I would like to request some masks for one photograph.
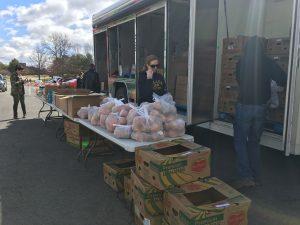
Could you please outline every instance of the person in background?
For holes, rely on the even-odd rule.
[[[251,187],[261,184],[261,166],[260,145],[260,141],[264,128],[267,107],[267,103],[271,96],[271,80],[275,80],[280,87],[285,87],[286,81],[286,73],[278,66],[276,62],[266,56],[264,52],[264,44],[263,39],[256,36],[249,39],[245,46],[244,53],[237,64],[237,69],[236,74],[239,87],[239,95],[238,102],[236,106],[236,110],[234,126],[234,143],[237,160],[237,170],[239,178],[238,180],[234,182],[233,186],[238,189],[245,187]]]
[[[18,119],[18,106],[19,102],[21,103],[21,107],[23,112],[23,118],[27,117],[26,116],[25,96],[24,82],[21,77],[21,71],[23,71],[23,70],[22,66],[18,65],[17,65],[15,69],[15,72],[12,73],[10,78],[11,86],[11,94],[13,98],[14,103],[13,106],[14,119]]]
[[[155,93],[160,96],[161,96],[167,93],[167,89],[165,80],[164,79],[163,75],[159,74],[157,71],[159,67],[159,62],[158,58],[154,55],[148,55],[150,56],[146,57],[144,70],[143,71],[139,73],[138,82],[138,96],[139,94],[138,103],[139,105],[144,102],[149,102],[149,103],[153,102],[153,93]]]
[[[82,82],[82,86],[84,89],[88,89],[96,93],[100,93],[100,91],[101,87],[99,74],[95,71],[95,66],[94,64],[90,64],[90,68],[83,76]]]
[[[81,74],[76,77],[77,81],[77,88],[82,88],[83,86],[82,81],[84,74],[85,73],[81,72],[79,73]]]

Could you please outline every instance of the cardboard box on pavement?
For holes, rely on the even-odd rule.
[[[198,181],[183,185],[178,189],[166,192],[164,197],[165,217],[169,224],[176,225],[188,225],[192,224],[211,225],[247,225],[248,222],[247,215],[251,202],[251,200],[217,178],[210,178],[202,181]]]
[[[173,141],[163,142],[136,149],[136,170],[137,174],[159,190],[165,190],[171,188],[171,187],[180,185],[194,181],[198,179],[210,176],[210,157],[211,151],[208,147],[201,146],[195,143],[180,139],[178,139]]]
[[[124,160],[119,160],[111,162],[105,163],[103,165],[103,169],[104,181],[114,190],[118,192],[120,192],[124,190],[124,177],[130,175],[131,173],[131,168],[132,170],[135,166],[135,161],[131,159],[122,159]]]
[[[133,171],[132,170],[131,177],[133,184],[133,197],[134,203],[141,213],[145,216],[145,215],[150,216],[156,216],[163,215],[164,210],[163,203],[163,191],[161,191],[157,189],[148,183],[140,177]]]
[[[157,216],[146,216],[141,213],[139,209],[135,204],[134,209],[134,215],[135,225],[162,225],[163,217],[163,215]]]
[[[124,177],[124,196],[125,200],[129,202],[130,203],[134,202],[133,201],[133,183],[131,178],[131,174],[129,175]]]

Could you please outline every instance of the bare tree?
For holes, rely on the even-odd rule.
[[[48,39],[43,41],[42,44],[44,48],[51,57],[53,61],[51,65],[55,65],[56,70],[55,71],[60,74],[63,75],[65,70],[66,64],[66,59],[72,49],[72,44],[69,38],[66,34],[60,33],[52,33],[48,38]]]
[[[70,50],[71,50],[72,46],[71,42],[67,35],[62,33],[52,33],[48,38],[48,39],[43,41],[43,46],[46,50],[50,56],[51,56],[55,59],[60,59],[68,55]]]
[[[38,70],[38,73],[39,79],[40,81],[40,77],[43,70],[45,69],[48,58],[45,50],[42,45],[37,45],[34,50],[30,58],[31,61]]]

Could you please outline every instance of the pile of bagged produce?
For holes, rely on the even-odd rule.
[[[122,101],[109,97],[103,100],[100,107],[93,106],[91,107],[82,107],[77,113],[80,118],[89,120],[92,125],[104,128],[115,135],[118,138],[133,139],[140,142],[146,142],[159,141],[167,137],[175,138],[184,135],[185,131],[185,123],[183,119],[178,118],[176,106],[170,93],[163,96],[154,96],[155,101],[152,103],[143,103],[141,106],[137,107],[131,103],[125,105]]]

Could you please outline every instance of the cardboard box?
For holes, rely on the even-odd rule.
[[[137,206],[134,206],[134,215],[135,225],[162,225],[163,215],[157,216],[146,216],[141,213]]]
[[[219,99],[218,107],[218,111],[221,112],[227,113],[231,115],[235,115],[236,103],[236,101],[227,100]]]
[[[156,216],[163,215],[164,210],[163,205],[163,191],[161,191],[157,189],[148,183],[143,179],[137,175],[134,171],[132,171],[131,178],[132,178],[133,186],[133,197],[134,203],[138,208],[140,212],[144,215],[151,216]]]
[[[288,55],[289,54],[290,42],[290,38],[271,38],[267,40],[267,48],[266,50],[267,54],[284,54]]]
[[[163,218],[162,223],[162,225],[170,225],[165,218]]]
[[[91,91],[87,89],[80,89],[66,88],[62,88],[60,89],[56,89],[55,92],[57,95],[88,95]]]
[[[222,71],[221,78],[221,86],[238,86],[238,84],[236,76],[236,70],[234,69],[225,69]]]
[[[234,53],[236,52],[241,53],[243,50],[246,43],[248,39],[248,37],[244,36],[237,36],[239,37],[225,38],[223,40],[223,53]]]
[[[80,136],[75,136],[71,134],[66,134],[66,142],[71,145],[77,148],[81,148],[82,142],[82,140]]]
[[[271,59],[275,61],[283,70],[286,74],[288,72],[289,60],[289,55],[281,55],[275,54],[277,55],[271,54],[273,55],[268,55]]]
[[[224,101],[231,101],[236,102],[238,100],[239,92],[239,88],[240,87],[231,85],[227,85],[225,86],[221,86],[220,89],[220,98]]]
[[[236,69],[236,66],[241,56],[241,54],[237,53],[227,53],[222,55],[222,71],[228,69]]]
[[[69,116],[73,117],[77,117],[77,113],[81,107],[86,107],[90,105],[93,106],[99,106],[102,101],[104,98],[104,96],[100,95],[74,95],[66,97],[68,99],[67,102],[68,106],[67,107],[67,112]]]
[[[119,160],[111,162],[105,163],[103,165],[103,169],[104,181],[114,190],[118,192],[120,192],[124,190],[124,177],[130,175],[131,173],[131,169],[135,167],[135,161],[131,159],[122,159],[124,160]]]
[[[180,189],[168,192],[166,192],[164,197],[165,217],[169,224],[176,225],[188,225],[192,224],[207,225],[248,225],[248,210],[252,201],[217,178],[210,178],[202,181],[198,181],[181,186]]]
[[[139,148],[136,149],[136,162],[137,174],[159,190],[164,190],[176,186],[197,180],[197,179],[210,176],[210,155],[211,151],[208,147],[201,146],[195,143],[180,139],[168,142],[163,142]]]
[[[127,176],[124,176],[124,196],[125,200],[129,202],[130,203],[134,202],[133,201],[133,183],[131,178],[131,174]]]

